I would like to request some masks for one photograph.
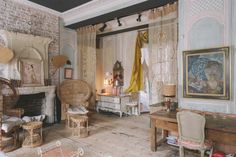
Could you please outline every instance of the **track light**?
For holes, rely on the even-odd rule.
[[[100,32],[103,32],[107,26],[106,22],[105,24],[104,22],[103,25],[100,29],[99,27]]]
[[[141,16],[143,15],[139,14],[138,13],[138,18],[136,20],[137,22],[141,22]]]
[[[117,18],[117,20],[118,26],[122,26],[122,23],[121,23],[119,18]]]

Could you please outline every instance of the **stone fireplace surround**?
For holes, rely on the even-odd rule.
[[[37,94],[38,93],[45,92],[45,100],[43,105],[42,106],[42,114],[46,115],[46,122],[49,123],[54,123],[54,118],[55,120],[54,113],[54,105],[55,93],[56,87],[54,86],[38,86],[36,87],[21,87],[17,88],[19,93],[19,95]]]
[[[20,33],[3,30],[0,30],[0,40],[3,45],[9,48],[14,51],[14,57],[11,61],[11,62],[5,65],[0,65],[0,70],[4,71],[3,72],[1,76],[2,77],[9,79],[21,80],[22,78],[22,74],[19,68],[19,62],[22,58],[25,59],[37,59],[42,61],[43,63],[43,71],[42,69],[41,74],[45,80],[49,78],[49,63],[48,50],[49,44],[53,41],[51,38]],[[45,102],[42,107],[42,114],[45,114],[47,117],[46,122],[49,123],[54,123],[54,107],[55,91],[56,87],[54,86],[44,86],[44,82],[42,80],[42,86],[36,86],[18,87],[19,95],[34,94],[44,92],[46,101],[43,102]]]

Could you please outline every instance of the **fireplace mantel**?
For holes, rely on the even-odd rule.
[[[38,86],[36,87],[21,87],[17,88],[19,93],[19,95],[23,95],[34,94],[38,93],[45,92],[45,98],[46,100],[44,104],[43,105],[42,114],[45,114],[47,117],[47,123],[54,123],[54,104],[55,94],[56,86]]]

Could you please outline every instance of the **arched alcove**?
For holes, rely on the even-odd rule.
[[[216,19],[210,17],[206,17],[201,19],[193,25],[188,34],[188,48],[191,49],[207,48],[214,47],[217,45],[221,47],[223,42],[224,44],[224,28],[223,24],[219,23]]]

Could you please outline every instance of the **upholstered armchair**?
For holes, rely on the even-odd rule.
[[[204,154],[206,150],[212,149],[212,142],[205,140],[205,124],[206,122],[205,117],[199,114],[193,112],[187,111],[182,111],[177,113],[177,117],[178,127],[179,138],[178,142],[179,146],[180,157],[184,157],[184,148],[186,148],[194,150],[199,150],[201,154],[201,157],[204,157]],[[211,153],[210,156],[211,157]]]
[[[19,147],[19,129],[20,127],[23,122],[21,119],[22,114],[23,116],[24,110],[20,108],[14,108],[18,99],[18,93],[16,88],[14,88],[9,80],[2,78],[0,78],[0,94],[2,99],[1,104],[2,102],[1,109],[1,142],[1,150],[6,152],[11,151]]]
[[[59,91],[59,95],[62,102],[62,104],[66,104],[65,111],[66,109],[67,126],[70,127],[71,127],[70,117],[72,116],[79,115],[87,115],[88,111],[86,108],[88,108],[89,104],[89,100],[92,92],[90,87],[88,83],[82,80],[66,80],[61,83]]]

